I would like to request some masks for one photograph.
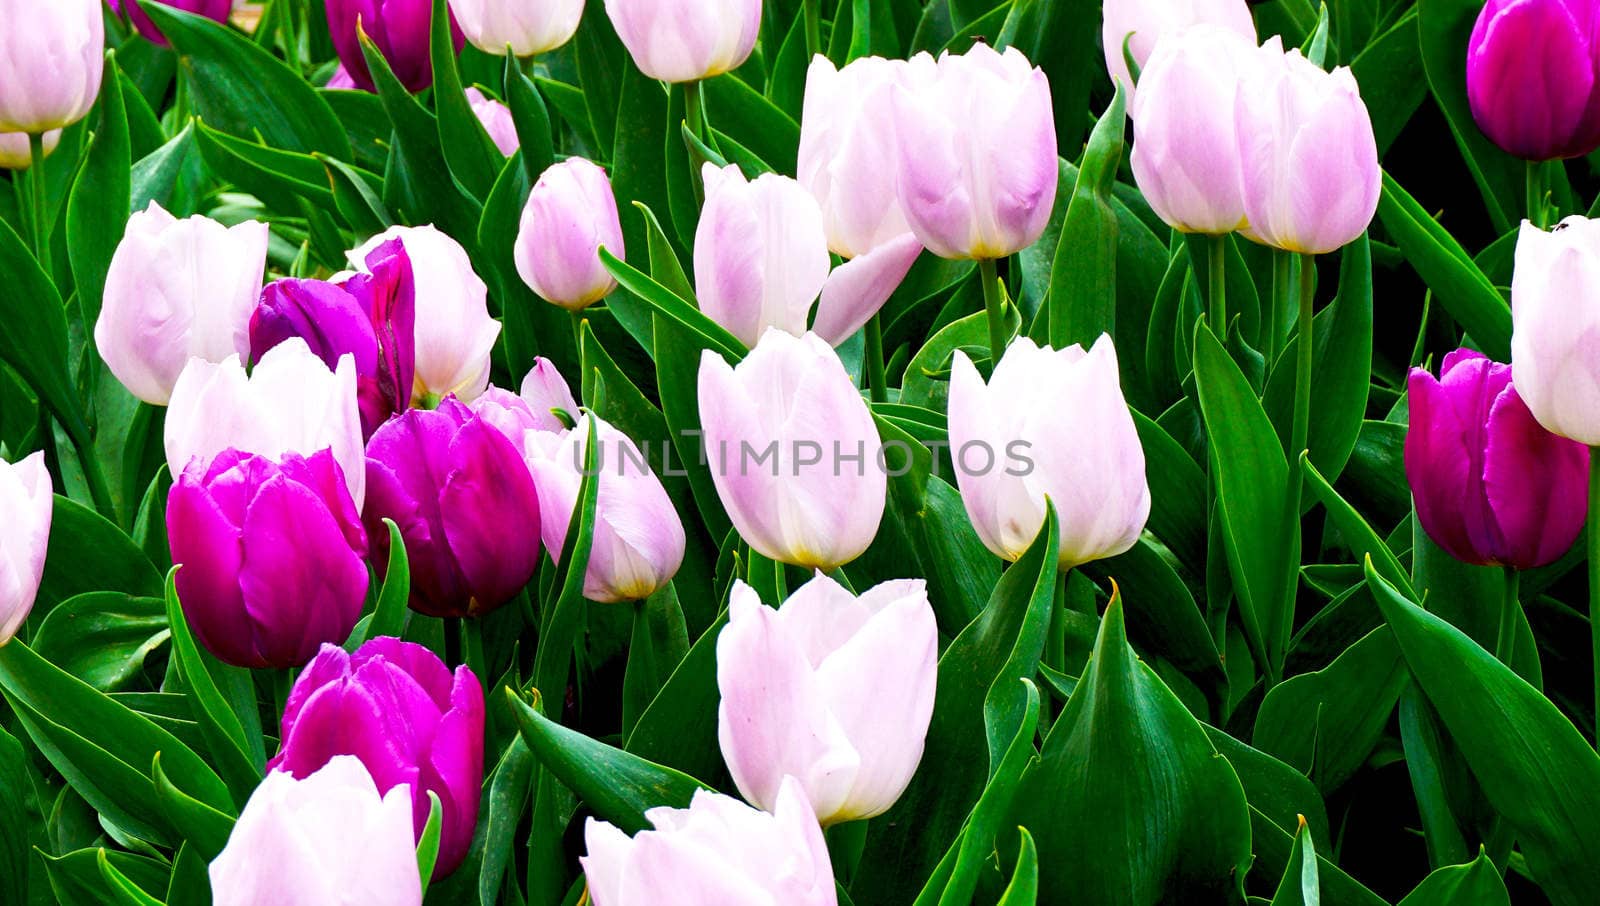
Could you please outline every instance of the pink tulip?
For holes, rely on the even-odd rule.
[[[1124,59],[1124,41],[1138,66],[1143,69],[1161,38],[1197,25],[1211,25],[1224,28],[1256,44],[1256,32],[1247,0],[1107,0],[1103,9],[1102,44],[1107,70],[1114,81],[1120,82],[1131,106],[1136,96],[1134,82]],[[1143,91],[1147,68],[1140,76],[1139,91]]]
[[[552,362],[540,356],[523,380],[520,394],[492,386],[470,404],[472,411],[498,430],[520,450],[526,433],[531,430],[555,433],[565,431],[567,426],[556,413],[558,409],[574,419],[580,410],[570,390]]]
[[[1513,324],[1511,360],[1514,389],[1540,424],[1549,432],[1589,445],[1600,445],[1600,356],[1595,355],[1594,338],[1600,334],[1600,221],[1574,215],[1563,220],[1558,228],[1546,232],[1523,220],[1517,239],[1511,293]]]
[[[762,0],[605,0],[605,10],[618,36],[639,69],[649,77],[668,82],[689,82],[710,78],[738,67],[748,58],[760,33]]]
[[[484,52],[499,56],[527,57],[555,50],[568,42],[578,27],[584,7],[584,0],[539,0],[533,3],[522,0],[449,0],[449,5],[456,21],[468,41]]]
[[[522,212],[514,253],[517,271],[526,285],[546,301],[576,312],[607,296],[617,285],[598,257],[600,247],[621,260],[626,255],[615,196],[604,170],[582,157],[571,157],[548,168],[539,177]]]
[[[477,87],[470,87],[465,90],[465,95],[474,114],[502,155],[509,157],[519,149],[520,145],[511,111],[504,103],[485,96]]]
[[[7,524],[0,532],[0,646],[10,641],[22,627],[33,606],[42,577],[52,520],[53,507],[52,482],[41,452],[37,452],[13,464],[0,459],[0,511],[6,514]]]
[[[36,0],[0,0],[0,85],[0,133],[17,132],[41,134],[70,125],[85,116],[98,97],[104,67],[105,43],[101,0],[63,0],[41,3]]]

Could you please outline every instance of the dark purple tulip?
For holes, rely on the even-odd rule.
[[[540,557],[539,503],[531,476],[516,447],[500,431],[452,397],[446,397],[437,410],[410,409],[379,428],[367,445],[367,492],[364,518],[373,539],[373,560],[381,570],[387,559],[388,535],[381,519],[394,519],[404,537],[411,574],[411,607],[434,616],[471,616],[494,609],[516,594],[530,580]]]
[[[118,14],[125,12],[140,35],[159,45],[167,47],[169,43],[136,0],[108,0],[109,7]],[[231,14],[233,0],[158,0],[164,5],[203,16],[218,22],[226,22]]]
[[[1600,147],[1600,41],[1600,3],[1595,0],[1488,0],[1477,20],[1468,45],[1466,78],[1471,111],[1480,129],[1498,146],[1512,155],[1533,161],[1582,156]]]
[[[1439,380],[1424,369],[1411,369],[1408,381],[1410,420],[1405,447],[1405,467],[1421,526],[1438,545],[1460,561],[1481,565],[1502,565],[1525,569],[1545,565],[1565,554],[1585,524],[1588,451],[1582,444],[1552,434],[1539,425],[1512,385],[1512,366],[1497,363],[1472,350],[1458,349],[1445,357]]]
[[[365,259],[370,272],[357,274],[338,284],[312,279],[282,279],[266,286],[251,319],[249,333],[252,360],[258,360],[267,351],[292,336],[304,339],[313,353],[332,369],[345,353],[353,356],[358,378],[358,395],[364,437],[368,438],[390,416],[409,407],[414,371],[414,330],[415,314],[414,281],[409,258],[398,239],[378,245]]]
[[[245,667],[297,667],[309,660],[323,643],[343,643],[359,619],[369,582],[366,566],[367,537],[339,466],[328,449],[304,458],[290,452],[279,461],[230,449],[211,460],[209,468],[193,467],[178,477],[171,490],[166,513],[171,559],[184,567],[177,572],[176,589],[196,638],[222,661]]]
[[[374,84],[358,39],[358,28],[367,35],[382,54],[397,78],[409,91],[418,92],[430,86],[433,79],[430,58],[430,21],[432,5],[430,0],[326,0],[325,6],[331,38],[338,55],[356,87],[370,91],[374,90]],[[451,14],[450,23],[454,46],[458,53],[466,41]]]
[[[442,878],[459,866],[469,849],[477,820],[483,772],[485,706],[481,682],[464,664],[452,674],[428,648],[383,636],[366,642],[353,655],[334,645],[325,645],[298,678],[287,700],[281,724],[280,750],[267,766],[302,778],[316,771],[337,755],[354,755],[365,765],[381,794],[408,783],[413,799],[414,833],[420,837],[430,810],[429,790],[438,796],[441,806],[440,848],[433,878]]]

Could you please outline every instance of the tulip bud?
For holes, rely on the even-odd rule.
[[[0,533],[0,647],[10,641],[21,628],[33,606],[42,577],[52,520],[53,506],[52,482],[41,452],[37,452],[13,464],[0,459],[0,511],[6,514],[7,523]]]
[[[361,272],[371,272],[370,253],[387,241],[399,238],[410,261],[415,297],[414,372],[412,405],[429,405],[451,393],[468,402],[487,387],[492,351],[502,326],[487,311],[487,287],[473,269],[467,253],[455,240],[431,225],[416,227],[395,226],[346,254],[351,266]]]
[[[361,510],[365,496],[365,466],[353,359],[344,356],[332,371],[298,338],[292,338],[263,355],[248,377],[237,355],[216,364],[194,358],[182,371],[173,391],[164,426],[165,447],[170,471],[175,477],[196,466],[203,475],[214,457],[230,448],[274,459],[291,452],[307,457],[322,449],[331,449],[357,510]]]
[[[420,838],[431,809],[427,792],[435,793],[441,804],[440,849],[432,878],[443,878],[458,867],[468,852],[477,820],[483,773],[485,702],[479,678],[464,664],[452,672],[426,647],[386,636],[369,640],[352,654],[335,645],[325,645],[299,676],[284,706],[278,754],[267,764],[268,770],[305,778],[346,755],[359,757],[380,792],[408,789],[415,833]]]
[[[110,262],[105,283],[102,306],[94,331],[96,347],[113,375],[137,398],[156,405],[166,405],[181,373],[192,357],[214,362],[249,353],[248,325],[262,285],[268,242],[268,225],[248,220],[230,228],[200,215],[178,220],[153,200],[145,211],[132,214]]]
[[[685,906],[689,904],[780,904],[784,906],[837,906],[834,877],[824,837],[799,783],[790,777],[782,786],[771,814],[756,810],[733,798],[703,790],[696,791],[687,810],[656,806],[645,813],[655,829],[641,831],[631,839],[614,825],[591,817],[585,824],[586,853],[580,860],[586,876],[589,901],[596,906]]]
[[[232,828],[227,844],[209,867],[213,906],[254,906],[261,903],[336,904],[343,906],[421,906],[422,892],[414,846],[410,792],[398,787],[382,795],[361,761],[349,755],[333,758],[322,768],[300,780],[287,773],[272,772],[257,786]]]
[[[1538,424],[1512,385],[1512,368],[1465,348],[1446,355],[1439,380],[1422,368],[1411,368],[1408,383],[1410,422],[1405,444],[1405,466],[1421,526],[1438,545],[1460,561],[1480,565],[1502,565],[1525,569],[1546,565],[1563,555],[1582,531],[1587,513],[1586,485],[1590,452],[1580,443],[1551,434]]]
[[[0,57],[5,72],[0,78],[0,132],[45,133],[77,122],[91,109],[98,95],[104,66],[105,42],[100,0],[64,0],[42,3],[31,0],[0,0]]]
[[[948,414],[950,447],[963,502],[977,534],[995,555],[1014,562],[1026,552],[1045,521],[1047,497],[1055,509],[1059,530],[1059,568],[1064,569],[1125,552],[1137,541],[1149,514],[1151,502],[1141,444],[1120,387],[1116,353],[1109,335],[1102,335],[1087,353],[1077,343],[1063,350],[1040,347],[1024,336],[1010,344],[987,384],[964,353],[956,350],[950,384]]]
[[[827,571],[859,557],[875,537],[886,503],[887,477],[881,465],[879,437],[871,413],[834,350],[813,333],[799,337],[771,329],[735,368],[712,351],[703,351],[698,378],[699,413],[714,484],[736,530],[753,549],[773,560]]]
[[[717,639],[717,675],[720,692],[719,741],[724,758],[741,795],[759,807],[772,810],[786,774],[798,779],[822,825],[873,817],[889,809],[906,788],[920,761],[934,703],[938,656],[938,630],[923,579],[884,582],[858,597],[821,572],[775,609],[765,606],[751,587],[736,581],[729,603],[729,622]]]
[[[366,567],[367,537],[339,466],[328,449],[304,458],[289,452],[279,461],[229,448],[208,463],[197,460],[175,479],[168,499],[166,518],[171,557],[181,567],[174,582],[187,619],[201,643],[224,662],[244,667],[298,667],[312,657],[323,642],[343,643],[360,617],[369,581]]]
[[[108,4],[113,11],[119,14],[125,13],[140,35],[160,46],[169,46],[168,42],[137,0],[108,0]],[[162,4],[187,12],[199,15],[220,23],[227,23],[233,8],[233,0],[157,0]]]
[[[1600,50],[1595,38],[1594,21],[1598,12],[1594,0],[1489,0],[1478,16],[1468,44],[1466,78],[1468,99],[1473,118],[1486,136],[1508,154],[1534,161],[1586,155],[1600,146]]]
[[[501,154],[508,158],[519,149],[520,143],[511,111],[504,103],[485,96],[477,87],[470,87],[465,90],[465,95],[473,112]]]
[[[1524,220],[1516,243],[1511,291],[1513,330],[1511,347],[1514,382],[1518,394],[1544,429],[1590,446],[1600,444],[1600,361],[1593,353],[1589,340],[1600,326],[1600,221],[1572,215],[1550,232],[1541,231]]]
[[[637,67],[649,77],[668,82],[690,82],[709,78],[739,67],[751,53],[760,31],[762,0],[605,0],[606,14]]]
[[[1135,85],[1124,56],[1124,43],[1142,70],[1138,90],[1143,91],[1147,61],[1162,37],[1202,24],[1222,27],[1247,39],[1253,47],[1256,43],[1256,33],[1249,6],[1244,0],[1106,0],[1103,11],[1102,44],[1107,70],[1114,82],[1120,82],[1131,107],[1135,97]]]
[[[1299,253],[1318,254],[1333,251],[1360,236],[1371,222],[1381,193],[1381,174],[1371,119],[1348,66],[1325,72],[1304,58],[1297,47],[1285,53],[1276,35],[1258,50],[1258,61],[1250,68],[1255,83],[1239,93],[1236,113],[1242,165],[1245,211],[1249,223],[1244,235],[1260,243]]]
[[[1246,226],[1239,135],[1236,131],[1235,100],[1242,84],[1250,85],[1249,67],[1257,61],[1255,44],[1226,29],[1202,24],[1163,39],[1151,56],[1141,75],[1141,89],[1131,111],[1138,128],[1131,156],[1131,169],[1146,200],[1165,223],[1183,232],[1225,234]]]
[[[381,570],[388,557],[388,533],[381,519],[394,519],[405,541],[411,575],[411,607],[431,616],[471,616],[491,611],[515,595],[530,579],[540,559],[539,505],[533,481],[516,448],[495,427],[449,397],[435,410],[411,409],[386,423],[374,434],[367,448],[369,501],[364,514],[373,543],[373,560]]]
[[[585,0],[541,0],[529,3],[524,0],[449,0],[449,5],[456,21],[469,42],[486,53],[499,56],[527,57],[556,50],[572,38],[580,22]]]
[[[925,247],[941,257],[963,259],[1003,258],[1032,244],[1043,233],[1054,203],[1059,167],[1049,83],[1043,72],[1012,46],[1001,53],[981,42],[964,54],[942,53],[934,68],[912,61],[928,70],[912,87],[896,86],[893,97],[901,207],[913,232]]]
[[[329,33],[338,56],[356,86],[371,92],[375,87],[360,44],[358,34],[365,34],[380,52],[398,80],[408,91],[417,92],[429,87],[433,81],[430,52],[431,0],[325,0]],[[453,46],[457,52],[464,46],[465,40],[452,14],[450,25]]]
[[[602,247],[620,260],[626,255],[614,192],[603,170],[586,159],[574,156],[549,167],[540,175],[523,209],[514,254],[517,271],[524,283],[544,300],[576,312],[607,296],[617,284],[601,262],[597,251]]]
[[[684,528],[666,491],[633,441],[602,419],[597,421],[596,480],[598,484],[593,543],[585,574],[584,597],[595,602],[635,601],[647,598],[671,580],[681,564],[685,543]],[[573,429],[557,434],[536,430],[525,434],[524,455],[538,491],[543,541],[554,558],[563,551],[584,473],[590,415],[584,415]]]
[[[31,150],[28,133],[0,133],[0,169],[19,171],[28,169],[32,164]],[[53,129],[43,135],[42,145],[45,156],[51,155],[59,142],[61,129]]]
[[[531,430],[559,434],[567,429],[567,425],[556,413],[556,409],[576,418],[579,408],[564,380],[549,360],[539,356],[523,382],[520,395],[492,386],[469,405],[473,413],[500,431],[517,448],[521,450],[526,433]]]

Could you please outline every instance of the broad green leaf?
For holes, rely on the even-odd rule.
[[[601,261],[618,283],[654,314],[670,319],[694,335],[701,348],[712,350],[737,362],[748,352],[743,344],[729,332],[685,300],[653,279],[602,248],[599,253]],[[609,304],[615,308],[624,304],[624,300],[613,298]],[[635,304],[631,299],[625,304]]]
[[[1251,807],[1287,834],[1303,819],[1308,825],[1313,838],[1328,847],[1332,844],[1325,804],[1319,791],[1303,773],[1266,753],[1251,747],[1225,732],[1209,725],[1203,725],[1208,737],[1219,753],[1229,760],[1239,778]]]
[[[130,175],[132,166],[128,120],[122,94],[122,79],[115,76],[115,65],[111,64],[112,77],[103,78],[99,105],[100,121],[87,157],[76,178],[66,208],[67,247],[80,309],[86,326],[98,321],[106,273],[129,213]]]
[[[1226,673],[1203,613],[1189,590],[1162,552],[1147,539],[1141,538],[1131,549],[1121,555],[1085,565],[1085,572],[1113,580],[1121,591],[1131,636],[1150,650],[1163,656],[1199,682],[1197,674],[1204,673],[1221,688],[1227,685]]]
[[[1418,16],[1414,7],[1404,14],[1389,28],[1360,51],[1351,64],[1351,69],[1361,88],[1361,95],[1368,109],[1380,155],[1384,153],[1398,136],[1428,93],[1422,58],[1418,51]]]
[[[165,644],[169,637],[165,606],[159,598],[136,597],[117,590],[78,594],[51,609],[30,642],[38,654],[100,691],[107,692],[121,688],[139,674],[148,655]]]
[[[796,172],[796,156],[799,143],[799,124],[742,80],[732,75],[725,75],[706,80],[703,84],[706,100],[708,122],[717,132],[722,133],[750,151],[777,172],[787,174]]]
[[[121,591],[131,596],[160,599],[162,594],[162,578],[143,551],[115,525],[88,507],[60,496],[55,496],[44,573],[33,613],[44,614],[57,603],[81,594],[96,591]]]
[[[527,805],[533,772],[537,768],[532,752],[519,735],[509,743],[493,771],[484,805],[483,829],[484,845],[478,880],[478,901],[481,906],[496,906],[503,878],[509,864],[514,864],[512,845],[513,835]]]
[[[130,182],[130,211],[144,211],[152,200],[171,210],[182,213],[185,205],[177,203],[176,198],[185,173],[199,165],[199,155],[194,136],[194,121],[190,120],[173,138],[137,161],[133,167]]]
[[[410,570],[407,551],[400,530],[393,520],[385,517],[383,521],[389,534],[389,555],[375,609],[369,621],[355,630],[344,647],[352,653],[367,640],[386,636],[399,638],[403,633],[407,622],[410,590]]]
[[[1031,835],[1026,828],[1019,828],[1020,850],[1013,876],[997,906],[1034,906],[1037,901],[1039,882],[1039,867],[1036,847]]]
[[[175,566],[168,574],[166,582],[165,607],[173,642],[173,662],[190,691],[191,699],[197,706],[195,716],[206,739],[212,761],[229,786],[235,805],[241,809],[262,778],[265,759],[261,740],[249,738],[243,724],[224,696],[213,673],[221,675],[242,670],[222,663],[200,650],[189,626],[175,586],[175,576],[181,567]]]
[[[468,193],[481,200],[486,198],[500,171],[504,159],[471,107],[465,95],[451,33],[453,25],[446,0],[433,0],[430,31],[430,60],[434,80],[432,90],[439,130],[439,142],[451,174]]]
[[[1147,481],[1151,490],[1151,508],[1147,528],[1191,569],[1198,573],[1203,571],[1206,558],[1206,475],[1188,452],[1160,425],[1136,410],[1131,412],[1145,457]]]
[[[9,903],[23,903],[27,901],[31,822],[27,820],[27,788],[32,784],[21,742],[0,726],[0,813],[9,817],[0,824],[0,900]]]
[[[683,611],[678,599],[673,583],[669,583],[645,600],[635,604],[633,624],[623,685],[623,731],[625,739],[637,723],[639,717],[655,698],[678,665],[688,653],[689,646]]]
[[[235,821],[232,816],[195,799],[178,788],[167,775],[161,765],[161,753],[157,752],[152,760],[151,777],[163,812],[182,837],[208,861],[215,858],[225,847]]]
[[[202,121],[196,130],[197,145],[207,164],[214,173],[265,199],[284,199],[272,209],[286,213],[293,210],[293,196],[297,196],[327,211],[335,207],[334,196],[326,166],[311,155],[288,151],[228,135],[212,128]]]
[[[429,812],[416,845],[416,856],[419,875],[421,879],[424,896],[432,879],[439,851],[442,816],[442,805],[438,796],[433,790],[428,790]]]
[[[62,298],[22,240],[7,222],[0,220],[0,285],[6,289],[0,293],[0,322],[6,326],[0,332],[0,360],[12,368],[64,426],[69,434],[85,446],[89,441],[89,431],[67,370],[68,356],[67,324]]]
[[[1478,857],[1469,864],[1442,867],[1429,874],[1398,906],[1510,906],[1510,899],[1499,870],[1480,847]]]
[[[1125,95],[1119,88],[1091,135],[1066,214],[1052,268],[1049,294],[1028,332],[1033,339],[1058,350],[1077,342],[1087,349],[1100,334],[1116,332],[1116,254],[1119,230],[1117,216],[1110,203],[1110,193],[1124,149]]]
[[[161,861],[147,856],[107,850],[96,847],[76,850],[59,857],[41,853],[51,889],[61,906],[104,906],[111,903],[124,903],[113,890],[100,868],[100,861],[103,857],[126,879],[130,879],[136,888],[148,894],[165,891],[168,878],[166,867]]]
[[[1318,860],[1313,841],[1307,824],[1303,818],[1299,823],[1287,868],[1271,902],[1271,906],[1320,906],[1320,887],[1318,877]]]
[[[542,602],[538,641],[533,667],[534,687],[542,694],[549,690],[558,702],[563,700],[572,663],[573,648],[583,624],[586,602],[583,596],[584,581],[593,545],[600,475],[598,466],[599,446],[596,440],[597,424],[596,419],[589,419],[581,482],[567,529],[564,548],[554,554],[556,569],[550,595]]]
[[[716,641],[728,618],[725,607],[695,642],[637,721],[623,744],[627,752],[723,787],[721,779],[726,773],[719,748],[717,711],[720,695],[716,679]]]
[[[1256,861],[1252,869],[1270,877],[1280,877],[1287,872],[1294,848],[1294,837],[1252,805],[1251,810],[1251,824]],[[1325,906],[1389,906],[1388,902],[1375,894],[1319,854],[1317,858],[1321,903]]]
[[[545,170],[554,163],[556,158],[552,126],[549,112],[535,82],[522,73],[517,58],[507,55],[503,74],[504,96],[512,114],[521,153],[521,161],[528,178],[528,184],[532,185]]]

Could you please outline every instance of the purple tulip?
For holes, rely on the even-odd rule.
[[[1477,565],[1499,564],[1524,569],[1545,565],[1563,556],[1582,530],[1587,513],[1586,490],[1588,451],[1582,444],[1550,433],[1540,426],[1512,384],[1512,366],[1497,363],[1472,350],[1458,349],[1445,357],[1439,380],[1424,369],[1412,368],[1408,381],[1410,423],[1405,446],[1405,465],[1419,521],[1429,536],[1456,559]]]
[[[374,90],[374,84],[359,42],[358,30],[370,39],[388,63],[397,79],[410,91],[417,92],[429,87],[433,80],[429,46],[432,5],[430,0],[326,0],[326,12],[330,35],[336,51],[356,87],[370,91]],[[458,52],[466,41],[452,15],[450,20],[453,44]]]
[[[1466,79],[1469,103],[1475,121],[1486,136],[1508,153],[1531,161],[1584,156],[1600,146],[1600,58],[1596,30],[1600,25],[1600,4],[1592,0],[1489,0],[1479,15],[1468,44]]]
[[[436,794],[441,804],[440,848],[433,878],[442,878],[459,866],[469,849],[477,819],[483,774],[485,706],[482,686],[473,672],[463,664],[451,673],[437,656],[423,646],[381,636],[366,642],[353,655],[334,645],[324,645],[297,680],[287,700],[281,722],[280,749],[267,768],[302,778],[314,773],[338,755],[354,755],[364,764],[382,794],[404,783],[411,790],[414,833],[420,838],[430,811],[429,791]]]
[[[369,582],[363,559],[367,551],[367,537],[337,461],[327,448],[306,458],[289,452],[278,461],[229,448],[207,463],[200,459],[179,475],[170,492],[166,513],[171,559],[183,567],[176,575],[176,588],[189,624],[202,644],[224,662],[247,667],[298,667],[312,657],[323,643],[343,643],[359,619]]]
[[[121,14],[125,12],[140,34],[157,45],[168,46],[168,41],[136,0],[108,0],[108,4],[113,11]],[[219,22],[227,22],[232,10],[234,0],[157,0],[162,4],[187,12],[194,13]]]
[[[339,283],[308,279],[282,279],[267,286],[250,321],[249,342],[253,360],[292,336],[304,339],[311,351],[333,369],[344,354],[354,357],[363,436],[368,437],[393,414],[409,408],[414,370],[415,290],[409,258],[399,240],[389,240],[376,248],[365,257],[370,273],[358,273]]]
[[[388,557],[388,534],[382,518],[395,520],[405,540],[411,574],[411,607],[434,616],[476,616],[500,606],[528,583],[540,558],[540,508],[532,478],[517,449],[495,426],[449,396],[437,410],[410,409],[379,428],[367,446],[368,494],[364,517],[373,538],[373,561],[382,570]]]

